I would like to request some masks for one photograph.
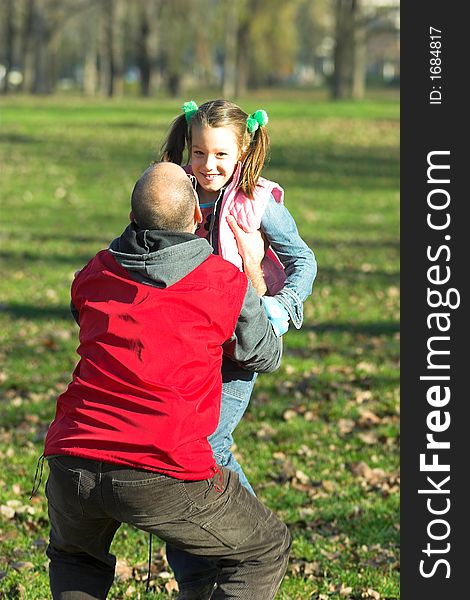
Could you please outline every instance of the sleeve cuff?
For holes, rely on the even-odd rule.
[[[300,329],[303,322],[303,303],[297,293],[289,288],[285,287],[278,293],[274,297],[287,311],[292,322],[296,329]]]

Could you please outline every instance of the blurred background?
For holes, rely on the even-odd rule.
[[[36,0],[3,0],[0,4],[0,89],[2,93],[48,94],[59,92],[109,97],[127,95],[150,96],[162,93],[177,96],[194,87],[218,90],[225,97],[243,96],[247,91],[263,87],[289,86],[326,89],[332,99],[363,98],[368,86],[397,87],[399,82],[399,0]]]
[[[199,104],[217,96],[236,101],[247,113],[263,107],[268,113],[271,152],[262,174],[280,184],[286,190],[286,203],[303,238],[317,256],[318,272],[312,296],[304,303],[304,324],[299,331],[292,326],[285,337],[283,361],[279,371],[258,378],[250,405],[235,433],[235,452],[258,496],[286,522],[294,538],[288,571],[278,594],[279,600],[397,600],[400,596],[400,499],[399,494],[400,402],[399,161],[400,123],[399,2],[391,0],[0,0],[0,443],[0,459],[5,466],[0,477],[0,600],[43,600],[49,597],[47,547],[49,531],[44,486],[47,468],[37,494],[29,499],[35,471],[58,395],[65,389],[76,364],[77,327],[69,311],[70,286],[74,273],[127,226],[130,193],[139,174],[156,158],[171,122],[190,98]],[[123,525],[110,548],[120,560],[109,600],[167,600],[176,596],[176,586],[160,543],[153,546],[149,594],[145,593],[149,539],[141,532]]]

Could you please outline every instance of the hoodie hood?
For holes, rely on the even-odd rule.
[[[190,233],[155,230],[141,229],[134,223],[130,223],[123,233],[110,244],[109,251],[118,263],[127,270],[132,278],[137,281],[163,288],[168,287],[179,281],[192,271],[212,254],[212,248],[206,240]]]

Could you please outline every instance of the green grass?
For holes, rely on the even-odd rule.
[[[283,364],[276,373],[259,377],[249,411],[236,431],[236,451],[259,496],[288,523],[294,538],[290,564],[278,597],[285,600],[399,598],[399,395],[399,220],[398,197],[399,159],[399,105],[391,95],[363,102],[330,103],[315,94],[282,92],[275,96],[260,92],[259,96],[242,99],[239,103],[250,112],[262,106],[269,112],[272,153],[264,175],[278,181],[286,190],[286,203],[297,222],[301,234],[316,253],[319,269],[313,296],[305,303],[305,326],[286,335]],[[45,548],[48,532],[46,504],[43,490],[30,502],[29,493],[48,422],[54,417],[56,395],[65,388],[76,361],[77,329],[68,311],[70,281],[75,271],[124,229],[129,211],[129,194],[137,177],[156,156],[166,130],[184,99],[102,101],[73,98],[14,98],[1,99],[0,158],[2,169],[0,332],[0,457],[4,465],[0,479],[0,598],[40,600],[49,597]],[[145,598],[147,536],[129,527],[119,529],[112,550],[136,570],[130,579],[114,584],[109,598]],[[159,573],[165,569],[156,545],[153,598],[171,598]],[[208,98],[193,96],[198,103]]]

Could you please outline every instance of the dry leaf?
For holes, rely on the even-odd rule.
[[[133,577],[133,568],[128,564],[126,560],[120,560],[118,559],[116,563],[115,573],[118,580],[123,581],[127,581]]]
[[[125,593],[125,597],[132,598],[140,598],[140,593],[137,597],[136,594],[137,589],[133,586],[131,585],[126,589]]]
[[[384,470],[379,468],[375,468],[371,469],[365,462],[360,462],[352,465],[351,468],[352,473],[359,477],[361,477],[368,483],[372,485],[376,485],[378,483],[383,481],[387,476]]]
[[[381,423],[381,418],[376,415],[376,414],[369,410],[362,410],[361,415],[358,422],[361,427],[366,427],[374,425]]]
[[[368,401],[372,399],[372,392],[369,390],[358,390],[355,395],[355,400],[358,404],[362,404],[364,401]]]
[[[366,444],[371,445],[378,443],[378,435],[373,432],[360,432],[357,437]]]
[[[0,514],[4,519],[8,519],[9,520],[14,518],[15,514],[15,509],[12,507],[4,505],[0,505]]]
[[[380,593],[376,591],[371,588],[367,588],[367,590],[361,594],[361,597],[366,599],[369,600],[380,600],[381,598]]]
[[[257,438],[264,441],[268,441],[271,440],[276,433],[276,431],[272,426],[267,423],[262,422],[256,434]]]
[[[309,484],[310,482],[310,477],[300,470],[296,470],[295,472],[295,476],[298,481],[303,484]]]
[[[344,435],[349,433],[353,430],[355,426],[355,422],[351,419],[342,418],[338,420],[338,427],[340,435]]]
[[[178,591],[178,585],[175,579],[171,579],[165,584],[165,588],[168,593],[170,593],[174,591]]]
[[[314,421],[318,419],[318,415],[313,411],[309,410],[307,410],[304,414],[303,416],[305,420],[309,422]]]
[[[336,489],[336,484],[333,482],[328,480],[324,480],[323,482],[322,480],[322,485],[323,489],[330,493],[334,492]]]
[[[26,561],[19,561],[15,562],[9,563],[9,566],[18,571],[23,570],[25,570],[34,569],[34,565],[32,562]]]
[[[287,421],[289,421],[293,419],[298,416],[298,412],[292,409],[287,409],[283,414],[283,419]]]
[[[357,369],[367,373],[376,373],[378,369],[376,365],[365,361],[360,361],[356,366]]]

